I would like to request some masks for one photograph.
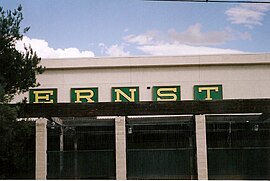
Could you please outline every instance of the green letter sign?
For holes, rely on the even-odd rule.
[[[112,102],[138,102],[139,100],[139,88],[137,87],[113,87],[112,90]]]
[[[153,101],[179,101],[181,100],[180,93],[180,86],[154,86],[153,89]]]
[[[30,89],[29,93],[29,97],[30,103],[57,103],[57,89]]]
[[[98,102],[98,88],[71,88],[71,102],[74,103],[91,103]]]
[[[181,88],[179,84],[174,86],[153,86],[152,91],[152,96],[153,101],[181,101]],[[194,100],[223,100],[223,95],[222,84],[216,85],[194,85]],[[99,101],[99,91],[98,87],[91,87],[87,88],[71,88],[70,94],[72,103],[95,103]],[[112,102],[139,102],[139,87],[112,87],[111,94]],[[57,88],[49,88],[45,89],[29,89],[29,103],[57,103]]]
[[[223,99],[222,86],[223,85],[195,85],[194,88],[194,96],[195,100],[221,100]]]

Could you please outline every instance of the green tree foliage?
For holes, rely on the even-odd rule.
[[[0,5],[0,178],[32,178],[33,180],[34,169],[30,170],[26,167],[30,165],[34,165],[34,153],[30,159],[29,152],[34,151],[35,146],[34,124],[33,122],[19,121],[16,120],[17,116],[17,112],[16,108],[12,108],[8,104],[16,94],[23,93],[29,90],[30,87],[35,87],[39,85],[36,81],[36,75],[43,73],[45,68],[39,65],[41,60],[32,49],[29,45],[25,47],[23,52],[18,51],[15,47],[17,41],[22,40],[23,36],[29,29],[29,26],[21,30],[20,24],[23,19],[22,9],[21,5],[13,11],[7,10],[6,12]],[[23,175],[19,175],[24,172],[29,176]]]
[[[28,27],[24,28],[23,32],[21,32],[20,24],[23,19],[22,7],[20,6],[12,12],[11,10],[4,11],[2,7],[0,7],[0,85],[4,92],[4,97],[1,97],[1,102],[8,102],[13,98],[15,94],[25,92],[29,90],[29,87],[35,87],[39,85],[36,82],[36,75],[40,74],[44,71],[44,67],[39,65],[41,58],[39,58],[29,45],[29,47],[25,46],[25,52],[19,52],[15,47],[17,41],[23,39],[23,33],[26,33],[30,28]]]
[[[20,120],[22,121],[16,121],[16,109],[12,108],[8,106],[1,106],[0,111],[0,179],[34,179],[35,171],[35,126],[34,122],[26,121]]]

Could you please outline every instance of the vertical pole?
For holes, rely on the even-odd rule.
[[[207,157],[207,153],[206,134],[206,120],[205,115],[195,115],[196,133],[196,138],[197,156],[197,166],[198,176],[198,180],[207,180],[208,178],[208,172]]]
[[[64,144],[64,132],[62,124],[60,128],[61,129],[60,132],[61,130],[60,135],[60,178],[62,178],[63,168],[63,158]]]
[[[35,179],[38,180],[45,180],[47,175],[47,119],[43,118],[44,119],[40,119],[36,120],[36,170]]]
[[[189,139],[190,154],[189,163],[190,161],[190,177],[192,180],[197,179],[193,177],[195,176],[194,169],[194,154],[195,156],[193,148],[194,147],[193,142],[194,142],[193,140],[193,136],[192,134],[188,135],[190,136]]]
[[[115,120],[115,137],[116,155],[116,179],[119,180],[126,180],[126,174],[127,176],[126,167],[126,136],[125,121],[125,117],[117,117]]]
[[[75,159],[74,165],[75,179],[78,179],[78,151],[77,153],[78,147],[78,141],[76,133],[75,132],[74,147],[74,161]]]

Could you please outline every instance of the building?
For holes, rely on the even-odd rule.
[[[25,117],[45,117],[36,121],[36,178],[49,179],[69,178],[104,179],[270,179],[270,54],[236,54],[229,55],[178,56],[148,57],[92,58],[42,60],[42,64],[47,68],[44,74],[37,76],[41,86],[15,98],[15,102],[26,96],[31,104],[27,105],[29,109]]]

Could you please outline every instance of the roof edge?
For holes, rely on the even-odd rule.
[[[78,58],[73,58],[51,59],[42,59],[41,64],[48,69],[80,69],[103,68],[110,68],[133,67],[152,67],[175,66],[190,66],[207,65],[211,66],[215,65],[219,66],[224,65],[252,65],[259,64],[266,65],[270,64],[270,53],[263,53],[261,54],[227,54],[205,55],[200,55],[178,56],[149,56],[127,57],[100,57]]]

